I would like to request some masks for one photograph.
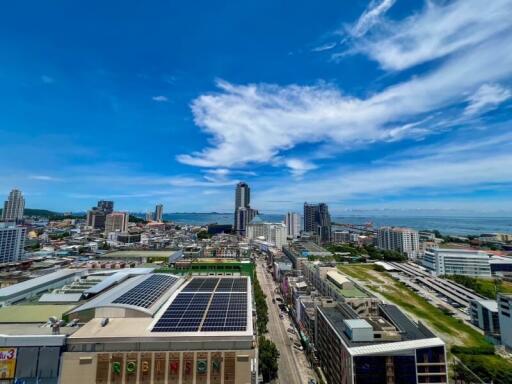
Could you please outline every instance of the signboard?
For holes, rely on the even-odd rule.
[[[140,354],[140,366],[139,370],[140,374],[139,379],[139,384],[148,384],[151,382],[152,362],[152,353],[150,352],[144,352]]]
[[[208,375],[208,353],[206,352],[198,352],[197,354],[196,365],[196,384],[205,384],[207,383]]]
[[[111,374],[110,383],[113,384],[121,384],[123,381],[124,359],[124,355],[121,353],[114,353],[113,355],[112,353],[111,364]]]
[[[210,383],[213,384],[221,384],[222,359],[222,354],[219,352],[213,352],[215,353],[211,353],[211,364]]]
[[[125,384],[135,384],[137,380],[138,357],[138,353],[128,353],[126,356],[125,378]]]
[[[153,384],[165,384],[166,364],[166,353],[162,352],[158,352],[154,354],[156,355],[155,356]]]
[[[183,352],[183,365],[182,380],[182,384],[191,384],[193,383],[194,373],[194,353],[189,352],[185,352],[184,354]]]
[[[14,378],[15,374],[16,361],[17,349],[15,348],[0,348],[0,379],[10,379]]]
[[[173,352],[169,353],[169,361],[168,382],[170,384],[178,384],[179,380],[180,370],[180,354],[178,353]]]

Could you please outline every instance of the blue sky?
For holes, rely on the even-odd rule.
[[[16,1],[5,5],[0,16],[0,195],[5,195],[15,185],[25,192],[28,207],[78,211],[86,209],[100,199],[114,199],[119,210],[145,211],[161,201],[167,211],[232,211],[235,182],[243,179],[252,186],[253,205],[268,214],[298,208],[306,201],[326,201],[335,213],[346,209],[415,208],[512,211],[512,0],[417,1],[391,0],[357,1],[210,1],[193,2],[147,1],[53,1]]]

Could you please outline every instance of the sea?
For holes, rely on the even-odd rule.
[[[413,228],[419,230],[439,230],[442,234],[453,235],[477,235],[485,233],[512,233],[512,214],[492,213],[481,213],[458,211],[396,211],[392,210],[366,211],[349,211],[345,213],[332,216],[332,221],[339,224],[363,224],[372,223],[375,229],[382,226],[401,226]],[[174,213],[164,214],[164,220],[169,220],[175,223],[197,225],[203,225],[215,223],[220,224],[232,224],[234,220],[233,213]],[[284,214],[264,214],[260,214],[263,220],[270,222],[280,222],[284,220]]]

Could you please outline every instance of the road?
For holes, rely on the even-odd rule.
[[[315,377],[310,369],[303,352],[296,351],[293,347],[293,343],[290,339],[290,335],[287,331],[290,322],[286,319],[280,319],[278,306],[271,301],[275,296],[275,284],[271,277],[265,272],[262,261],[257,261],[257,276],[263,291],[266,296],[269,317],[267,337],[275,343],[280,353],[278,377],[279,383],[302,384],[307,384],[309,378]]]

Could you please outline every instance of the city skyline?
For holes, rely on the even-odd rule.
[[[509,0],[498,0],[488,4],[472,0],[443,3],[384,1],[345,3],[324,0],[312,9],[308,3],[213,4],[204,2],[199,15],[195,6],[159,3],[151,7],[126,3],[121,10],[94,2],[71,8],[45,4],[9,4],[1,17],[2,48],[10,53],[0,70],[0,150],[4,155],[0,175],[0,196],[5,196],[15,187],[23,191],[29,208],[85,212],[97,199],[115,200],[122,211],[143,212],[159,202],[170,212],[232,212],[232,188],[241,180],[251,185],[254,206],[264,213],[300,211],[304,201],[326,202],[333,214],[348,209],[451,209],[512,212],[512,162],[510,122],[512,65],[510,20],[512,12]]]

